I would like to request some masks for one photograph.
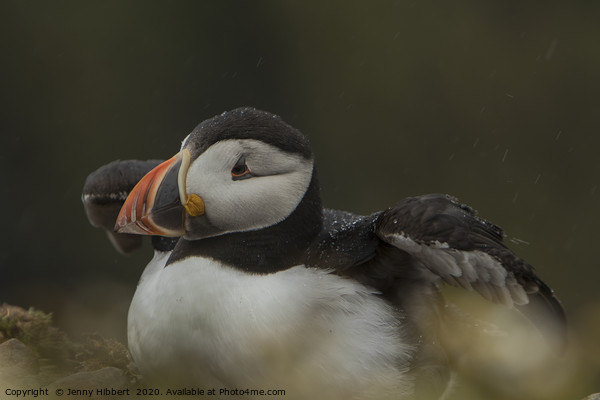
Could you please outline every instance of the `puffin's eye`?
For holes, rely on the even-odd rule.
[[[231,170],[232,179],[235,180],[239,180],[246,179],[252,177],[252,175],[247,165],[246,164],[245,157],[243,156],[238,159],[238,160]]]

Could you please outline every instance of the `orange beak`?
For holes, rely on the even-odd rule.
[[[126,200],[117,218],[115,230],[120,233],[125,233],[147,235],[154,235],[170,237],[179,237],[185,235],[184,223],[185,209],[181,202],[180,191],[178,181],[178,176],[182,161],[181,152],[157,166],[143,177],[132,190]]]

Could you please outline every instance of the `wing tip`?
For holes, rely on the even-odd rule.
[[[521,312],[535,325],[547,342],[549,346],[557,356],[561,357],[566,354],[568,346],[568,320],[565,309],[553,290],[540,280],[536,279],[539,290],[533,293],[528,293],[529,303],[524,305],[518,306],[517,309]]]

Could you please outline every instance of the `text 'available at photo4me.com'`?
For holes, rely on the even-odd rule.
[[[40,398],[48,397],[53,398],[59,397],[90,398],[98,398],[104,396],[150,397],[148,398],[163,396],[174,397],[178,396],[209,397],[229,396],[268,397],[282,397],[286,395],[286,391],[282,389],[254,389],[202,388],[197,387],[187,388],[126,388],[122,389],[108,388],[85,388],[87,389],[65,387],[53,389],[43,388],[3,388],[1,398],[13,398],[17,399]]]

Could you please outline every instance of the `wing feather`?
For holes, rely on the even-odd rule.
[[[562,306],[552,290],[535,274],[533,267],[517,256],[502,242],[504,235],[501,228],[478,217],[473,209],[458,202],[448,195],[433,194],[404,199],[378,216],[375,226],[375,230],[380,239],[392,246],[411,255],[421,262],[413,264],[426,268],[431,274],[423,275],[448,284],[477,292],[485,299],[511,307],[515,305],[530,319],[547,328],[551,323],[557,338],[551,339],[562,350],[566,339],[566,317]]]

